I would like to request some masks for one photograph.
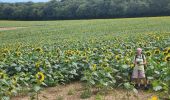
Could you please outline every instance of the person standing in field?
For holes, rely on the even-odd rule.
[[[144,66],[145,68],[147,61],[146,63],[146,58],[144,54],[142,54],[142,49],[141,48],[137,48],[137,50],[136,54],[134,58],[134,63],[135,67],[133,68],[132,79],[135,83],[135,88],[140,89],[138,88],[142,85],[140,84],[144,84],[146,90],[147,88],[147,82],[145,74],[145,70]]]

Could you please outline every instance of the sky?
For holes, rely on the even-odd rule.
[[[0,0],[0,2],[11,2],[9,3],[18,2],[26,2],[30,1],[37,2],[46,2],[50,0]]]

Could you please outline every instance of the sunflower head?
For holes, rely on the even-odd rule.
[[[130,65],[130,59],[126,58],[124,60],[124,64]]]
[[[0,79],[4,79],[5,78],[5,74],[2,72],[0,72]]]
[[[45,77],[43,73],[42,72],[38,72],[36,75],[36,79],[38,83],[42,83],[44,81]]]
[[[39,47],[34,50],[38,52],[43,52],[43,49]]]
[[[78,55],[81,53],[79,52],[81,51],[77,50],[74,52]]]
[[[61,51],[60,47],[59,49],[58,47],[56,50],[57,53],[60,53]]]
[[[144,54],[146,54],[146,56],[150,57],[151,55],[151,53],[152,52],[148,51]]]
[[[17,79],[15,75],[12,79],[12,83],[15,87],[17,84]]]
[[[66,63],[69,63],[71,60],[67,58],[63,61]]]
[[[154,54],[160,54],[160,50],[159,49],[155,49],[157,50],[154,50]]]
[[[10,53],[10,50],[6,48],[3,50],[3,53]]]
[[[167,56],[165,55],[168,55],[168,53],[169,52],[165,51],[164,50],[163,55]]]
[[[81,56],[86,57],[87,55],[86,51],[85,53],[84,51],[81,55]]]
[[[158,97],[157,96],[153,96],[152,95],[151,100],[158,100]]]
[[[167,49],[167,53],[170,54],[170,47],[168,48]]]
[[[115,56],[115,59],[118,61],[122,60],[121,59],[121,55],[119,54]]]
[[[14,53],[16,54],[15,55],[19,57],[20,55],[21,57],[22,53],[18,51]]]
[[[130,67],[133,68],[134,66],[134,64],[130,64]]]
[[[42,62],[38,61],[35,63],[35,67],[38,68],[39,68],[41,63]]]
[[[2,56],[5,57],[8,55],[6,53],[2,53]]]
[[[143,44],[142,43],[138,43],[139,47],[142,47]]]
[[[166,58],[164,59],[166,62],[170,62],[170,54],[164,57]]]
[[[98,65],[94,64],[92,66],[92,70],[95,71],[97,67],[96,66]]]
[[[168,47],[164,49],[164,53],[165,52],[169,54],[170,54],[170,47]]]
[[[129,55],[133,55],[131,54],[133,53],[131,49],[129,52]]]
[[[100,65],[104,68],[109,66],[110,65],[106,62],[105,62]]]
[[[126,49],[131,49],[133,47],[129,46],[126,46]]]

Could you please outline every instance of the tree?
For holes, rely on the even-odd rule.
[[[49,2],[43,3],[35,3],[31,2],[21,3],[0,3],[0,19],[7,19],[28,20],[41,20],[60,19],[74,19],[101,18],[108,18],[127,17],[131,17],[152,16],[161,16],[170,15],[170,0],[50,0]]]

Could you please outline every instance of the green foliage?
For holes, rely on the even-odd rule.
[[[129,81],[133,67],[133,62],[136,50],[139,47],[143,48],[143,52],[146,56],[147,62],[146,74],[150,82],[153,86],[152,90],[158,91],[162,91],[166,94],[169,94],[170,78],[170,71],[169,62],[170,50],[169,43],[170,39],[169,28],[169,17],[161,18],[156,18],[124,19],[108,20],[76,21],[71,21],[37,22],[27,23],[26,26],[32,25],[30,26],[41,24],[41,25],[48,24],[47,27],[42,26],[38,28],[26,29],[11,31],[4,31],[0,33],[2,36],[0,40],[2,44],[0,50],[1,54],[0,59],[0,99],[4,97],[10,97],[17,94],[24,87],[29,87],[37,93],[37,98],[40,89],[45,86],[54,86],[58,84],[65,84],[76,80],[80,80],[86,83],[86,89],[82,94],[82,98],[90,97],[92,93],[88,88],[94,87],[105,90],[116,87],[123,87],[129,90],[133,89],[136,93],[136,91]],[[23,24],[26,22],[14,22],[2,21],[7,26]],[[127,22],[124,26],[120,23],[125,21]],[[146,24],[146,20],[148,20],[150,24]],[[57,30],[51,30],[57,27]],[[152,23],[151,27],[147,27]],[[150,55],[146,54],[150,51]],[[23,36],[25,38],[18,38]],[[166,24],[162,24],[163,21]],[[161,51],[156,53],[155,51]],[[74,38],[69,38],[71,36]],[[59,30],[60,28],[64,29]],[[143,29],[147,28],[147,30]],[[37,45],[33,44],[37,43]]]
[[[69,89],[68,93],[66,94],[70,95],[74,95],[75,94],[75,90],[73,89]]]
[[[102,95],[98,94],[97,94],[95,98],[95,100],[103,100],[103,99]]]
[[[88,90],[84,90],[81,94],[80,96],[81,98],[82,99],[86,99],[91,97],[92,93],[90,89],[86,89]]]
[[[133,0],[52,0],[46,3],[32,3],[34,2],[18,3],[13,4],[11,3],[0,3],[0,19],[7,19],[28,20],[39,20],[60,19],[78,19],[97,18],[105,18],[126,17],[131,17],[156,16],[169,15],[170,9],[170,1],[168,0],[156,0],[158,1],[152,0],[137,0],[139,1]]]
[[[64,100],[64,97],[62,96],[58,96],[57,95],[56,100]]]

